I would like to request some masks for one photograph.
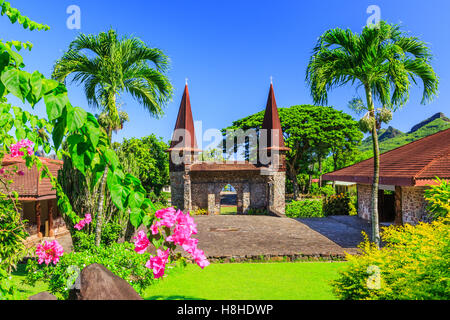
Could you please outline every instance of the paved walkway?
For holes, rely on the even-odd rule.
[[[240,257],[257,257],[261,255],[270,256],[285,256],[336,257],[343,257],[346,252],[353,254],[357,253],[357,246],[363,239],[361,231],[370,232],[370,224],[355,216],[339,216],[323,218],[310,218],[296,219],[267,216],[223,215],[221,216],[199,216],[195,217],[198,229],[199,248],[203,250],[208,257],[219,258]]]
[[[357,254],[357,246],[363,239],[361,230],[370,235],[370,224],[355,216],[332,216],[324,218],[309,218],[295,219],[270,216],[224,215],[215,215],[213,216],[195,216],[198,230],[199,248],[203,250],[209,258],[224,260],[256,259],[263,255],[267,257],[280,257],[287,256],[293,258],[309,257],[314,258],[337,258],[344,257],[344,253]],[[70,234],[57,239],[68,252],[71,248]]]

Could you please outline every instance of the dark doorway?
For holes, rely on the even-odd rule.
[[[394,191],[386,190],[379,190],[378,195],[378,203],[379,221],[382,222],[394,222],[395,218],[395,193]]]

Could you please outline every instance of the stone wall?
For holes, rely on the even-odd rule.
[[[426,187],[402,187],[402,209],[403,223],[409,223],[414,225],[419,221],[427,221],[427,216],[426,207],[427,203],[424,197],[424,191]]]
[[[401,186],[402,204],[402,215],[403,223],[415,224],[419,221],[427,221],[427,214],[425,209],[427,204],[424,198],[424,193],[425,187]],[[366,220],[370,221],[371,195],[371,185],[361,184],[357,184],[358,204],[358,216]]]
[[[272,172],[270,175],[262,174],[259,170],[245,171],[233,170],[217,172],[205,171],[190,171],[188,169],[184,172],[170,172],[172,200],[173,205],[183,210],[194,210],[203,209],[207,210],[209,214],[220,214],[220,194],[224,186],[228,184],[232,185],[235,189],[237,194],[237,211],[241,213],[246,213],[250,207],[256,209],[266,208],[284,214],[285,202],[285,172],[281,171]]]
[[[368,220],[370,220],[371,197],[371,191],[372,187],[371,185],[361,184],[357,184],[358,209],[358,216],[363,219]]]

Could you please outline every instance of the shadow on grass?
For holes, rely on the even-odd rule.
[[[144,300],[206,300],[206,299],[195,297],[179,295],[164,296],[162,295],[155,295],[157,296],[152,296],[144,298]]]

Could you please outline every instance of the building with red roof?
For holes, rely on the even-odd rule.
[[[5,173],[3,173],[4,178],[13,180],[13,183],[8,186],[8,190],[13,190],[18,192],[19,196],[18,200],[22,208],[22,218],[28,221],[28,225],[27,230],[32,238],[51,237],[55,237],[67,233],[67,229],[57,206],[56,195],[56,191],[52,186],[49,178],[44,178],[39,181],[40,173],[35,166],[29,170],[21,157],[12,157],[7,155],[3,158],[1,166]],[[53,159],[40,157],[43,164],[47,165],[51,173],[56,177],[63,163],[62,161]],[[13,174],[15,172],[23,172],[23,175]],[[1,186],[0,191],[5,192],[5,188]]]
[[[450,129],[447,129],[381,154],[380,158],[379,197],[379,207],[380,221],[402,223],[409,223],[414,224],[421,220],[426,219],[426,202],[424,198],[424,191],[428,185],[434,185],[436,176],[444,180],[450,180]],[[370,220],[371,194],[371,186],[373,179],[374,164],[373,157],[353,165],[324,175],[323,179],[327,180],[353,182],[357,184],[358,198],[358,215],[365,219]]]

